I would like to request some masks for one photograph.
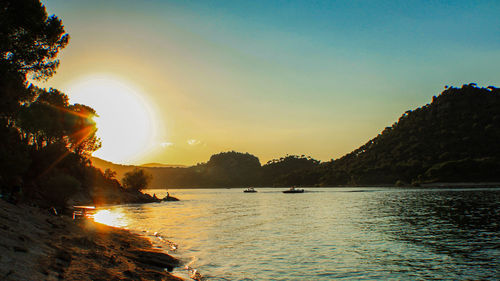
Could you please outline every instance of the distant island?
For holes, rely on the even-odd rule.
[[[478,183],[493,183],[500,182],[500,94],[500,89],[492,86],[482,89],[472,82],[459,88],[447,87],[440,95],[432,97],[432,102],[416,109],[407,111],[392,125],[383,129],[381,133],[360,147],[338,159],[323,163],[305,155],[287,155],[279,159],[274,159],[262,165],[257,157],[251,154],[232,151],[215,154],[207,162],[190,167],[152,167],[152,165],[140,166],[153,175],[150,188],[168,188],[272,186],[358,186],[362,185],[415,186],[439,186],[439,183],[465,183],[474,187]],[[118,177],[135,167],[114,164],[97,158],[92,158],[93,164],[98,168],[116,170]]]

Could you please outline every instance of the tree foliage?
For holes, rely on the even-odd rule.
[[[39,1],[33,0],[17,0],[13,1],[0,1],[0,63],[1,67],[25,76],[31,74],[34,79],[46,79],[52,76],[59,64],[59,60],[56,59],[58,52],[68,44],[69,36],[65,31],[61,20],[54,15],[48,16],[45,8]]]
[[[0,1],[0,96],[2,100],[0,104],[0,137],[3,141],[0,145],[0,158],[8,162],[9,168],[0,170],[0,185],[4,188],[25,175],[31,167],[40,165],[33,164],[33,154],[40,148],[35,145],[34,139],[30,140],[25,138],[27,131],[20,128],[20,112],[31,105],[34,100],[41,95],[41,90],[27,83],[28,76],[37,79],[46,79],[54,74],[59,62],[56,58],[58,51],[66,46],[69,37],[65,32],[61,21],[55,16],[48,16],[44,6],[38,1],[30,0]],[[35,133],[31,136],[47,138],[52,137],[55,128],[46,122],[40,128],[35,128],[37,119],[42,120],[48,117],[44,115],[33,116],[32,121],[26,129]],[[50,116],[50,113],[34,105],[33,110]]]
[[[103,174],[104,178],[111,180],[117,179],[116,178],[117,172],[112,170],[108,168],[106,169],[105,170]]]
[[[318,175],[313,170],[319,165],[320,161],[314,159],[309,156],[301,155],[302,156],[294,155],[287,155],[287,156],[271,160],[262,166],[263,182],[267,185],[276,185],[280,186],[297,185],[315,185],[318,180]]]
[[[24,196],[23,200],[36,200],[38,205],[59,207],[63,208],[70,198],[84,204],[139,202],[154,202],[154,198],[140,193],[126,192],[115,178],[116,174],[110,171],[103,172],[91,165],[89,158],[92,152],[100,147],[100,141],[96,136],[95,110],[85,105],[79,104],[69,104],[68,97],[63,93],[55,89],[43,89],[30,84],[28,79],[43,80],[50,78],[55,72],[59,64],[57,53],[68,44],[69,37],[65,32],[61,20],[54,15],[48,16],[44,6],[37,0],[2,0],[0,4],[0,96],[2,100],[0,104],[0,157],[0,186],[2,194],[12,194],[22,189]],[[145,184],[139,184],[136,188],[141,189]]]
[[[100,147],[100,142],[96,135],[96,124],[92,118],[97,115],[93,109],[85,105],[69,104],[67,95],[55,89],[41,89],[29,83],[27,79],[44,80],[53,75],[59,64],[57,53],[68,44],[69,37],[65,32],[61,20],[54,15],[48,16],[44,6],[38,0],[17,0],[15,1],[0,1],[0,93],[2,101],[0,105],[0,138],[4,141],[0,142],[0,156],[3,166],[0,172],[0,185],[2,190],[11,188],[14,183],[22,181],[27,195],[37,197],[50,198],[36,194],[56,192],[50,187],[59,183],[78,181],[81,185],[85,180],[85,170],[89,164],[87,159],[91,153]]]
[[[135,169],[129,172],[125,173],[125,175],[122,180],[122,184],[126,189],[135,191],[139,191],[146,188],[150,182],[152,178],[153,177],[149,174],[143,169],[141,169],[135,168]]]
[[[414,183],[440,181],[488,181],[500,179],[500,149],[498,145],[500,138],[500,89],[494,87],[480,88],[473,83],[459,88],[450,87],[432,99],[432,103],[405,113],[390,127],[385,128],[379,135],[352,152],[332,162],[325,164],[325,172],[321,182],[325,185],[372,184]]]
[[[218,186],[244,186],[253,185],[257,183],[259,179],[259,170],[261,165],[259,159],[255,156],[248,153],[241,153],[233,151],[225,152],[217,154],[211,156],[205,167],[205,178],[212,184]]]
[[[2,126],[13,122],[20,108],[24,103],[33,101],[38,92],[27,83],[28,76],[34,79],[47,79],[54,74],[60,62],[56,58],[59,51],[67,45],[69,40],[69,35],[65,33],[61,20],[54,15],[48,16],[44,6],[37,0],[17,0],[6,1],[0,1],[0,90],[2,101],[0,105],[0,115]]]

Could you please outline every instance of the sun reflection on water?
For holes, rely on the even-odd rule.
[[[127,217],[125,215],[121,210],[103,209],[102,210],[98,210],[94,215],[94,221],[100,223],[115,227],[124,227],[128,225],[127,221]]]

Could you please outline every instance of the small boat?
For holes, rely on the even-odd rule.
[[[303,193],[304,191],[304,189],[297,189],[294,187],[292,187],[288,190],[283,191],[283,193]]]
[[[250,187],[246,189],[242,192],[249,193],[253,193],[258,192],[252,187]]]

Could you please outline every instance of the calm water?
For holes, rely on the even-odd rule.
[[[182,259],[192,267],[197,269],[208,280],[330,280],[334,279],[359,280],[430,280],[471,280],[500,279],[500,189],[454,189],[440,190],[372,188],[308,188],[305,194],[282,194],[281,189],[259,188],[255,194],[242,193],[242,189],[221,189],[169,190],[170,194],[177,197],[183,201],[115,207],[108,216],[112,224],[119,225],[148,235],[165,250]],[[149,190],[160,198],[166,194],[165,190]],[[173,273],[186,278],[187,271],[180,268]]]

